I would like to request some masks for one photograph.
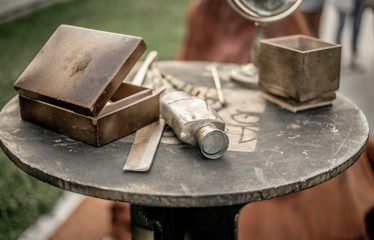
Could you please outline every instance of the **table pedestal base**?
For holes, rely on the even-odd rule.
[[[153,207],[148,207],[136,205],[131,205],[131,215],[132,227],[137,229],[137,231],[133,231],[133,239],[138,239],[139,233],[139,228],[146,230],[147,229],[153,231],[154,239],[157,240],[200,240],[207,240],[212,239],[216,240],[223,239],[237,239],[237,224],[238,214],[240,210],[244,205],[239,205],[220,207],[192,208],[175,208]]]

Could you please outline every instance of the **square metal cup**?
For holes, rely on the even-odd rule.
[[[259,86],[261,90],[285,98],[291,98],[299,102],[309,101],[315,99],[328,92],[334,91],[339,88],[341,56],[341,46],[336,44],[328,43],[315,38],[308,37],[303,35],[296,35],[292,36],[282,37],[262,40],[260,44],[259,62],[258,66],[259,70]]]

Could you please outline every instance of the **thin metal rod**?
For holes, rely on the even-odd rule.
[[[150,51],[145,60],[136,74],[132,81],[132,84],[140,86],[142,85],[147,74],[147,72],[152,63],[157,59],[157,55],[158,55],[157,51]]]
[[[211,66],[211,71],[213,78],[215,86],[217,91],[218,99],[221,105],[224,105],[225,103],[224,97],[223,93],[219,76],[216,66],[213,63]]]

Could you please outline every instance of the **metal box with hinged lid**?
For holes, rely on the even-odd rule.
[[[146,46],[143,40],[138,37],[101,31],[66,25],[61,25],[53,34],[14,84],[19,96],[22,119],[29,121],[98,147],[127,135],[148,124],[155,121],[159,118],[159,96],[149,89],[122,82],[145,51]]]

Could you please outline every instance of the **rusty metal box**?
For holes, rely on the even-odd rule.
[[[159,118],[159,96],[155,94],[149,89],[122,82],[129,72],[137,62],[146,49],[144,41],[138,37],[101,31],[66,25],[61,25],[53,34],[14,84],[19,95],[21,118],[98,147],[129,134]]]
[[[297,102],[311,101],[320,97],[327,93],[337,90],[339,86],[341,54],[341,46],[334,44],[325,42],[318,39],[300,35],[282,37],[262,40],[260,44],[259,65],[259,86],[261,90],[280,97],[293,99]]]

